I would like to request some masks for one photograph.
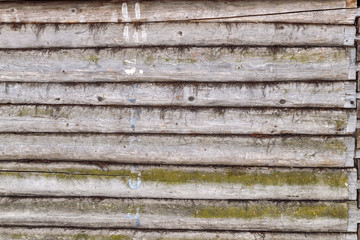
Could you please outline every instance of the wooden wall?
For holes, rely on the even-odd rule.
[[[357,225],[360,220],[357,201],[358,177],[354,156],[360,158],[360,150],[356,150],[357,104],[357,52],[355,42],[358,38],[355,24],[358,11],[355,0],[271,0],[212,1],[198,0],[107,1],[0,1],[0,240],[31,239],[80,240],[156,239],[325,240],[357,240]]]

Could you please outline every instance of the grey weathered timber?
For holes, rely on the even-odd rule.
[[[0,134],[0,160],[4,161],[13,160],[80,161],[104,161],[122,163],[157,164],[219,165],[266,166],[307,167],[354,167],[355,139],[351,137],[271,137],[264,138],[252,137],[198,136],[138,135],[82,134]]]
[[[151,229],[216,230],[227,230],[260,231],[266,229],[270,231],[311,232],[354,232],[352,223],[348,222],[348,218],[353,217],[353,211],[356,206],[356,201],[336,202],[329,202],[323,201],[319,202],[293,201],[288,202],[268,201],[216,201],[194,200],[110,199],[67,198],[0,198],[0,225],[29,227],[34,226],[104,228],[128,228]]]
[[[42,2],[28,2],[24,3],[20,2],[3,3],[0,7],[0,21],[10,23],[47,23],[106,22],[128,22],[139,21],[143,22],[174,21],[195,21],[200,20],[223,21],[249,21],[249,17],[254,21],[274,21],[273,17],[282,14],[280,18],[274,18],[280,22],[292,22],[299,23],[304,22],[334,24],[353,24],[355,19],[355,14],[351,15],[340,15],[335,11],[344,10],[348,10],[345,8],[356,8],[356,1],[352,0],[335,0],[295,1],[278,0],[268,1],[257,0],[253,1],[249,0],[243,1],[191,1],[191,4],[186,0],[178,1],[167,0],[162,2],[154,1],[144,1],[140,2],[132,1],[125,2],[121,1],[104,1],[100,2],[92,1],[56,1],[44,3]],[[322,18],[321,13],[327,13],[334,16]]]
[[[80,240],[84,239],[93,240],[111,240],[115,239],[130,240],[141,240],[145,239],[150,240],[168,239],[175,240],[218,240],[220,239],[233,240],[285,240],[356,240],[357,238],[355,233],[281,233],[259,232],[229,232],[217,231],[213,232],[199,231],[143,231],[138,229],[136,230],[105,230],[75,229],[53,228],[0,228],[0,240],[17,240],[21,237],[25,239],[48,240]]]
[[[33,82],[88,82],[155,81],[199,81],[203,82],[252,81],[327,80],[355,80],[355,48],[306,48],[260,47],[206,48],[184,48],[106,49],[97,49],[43,50],[8,50],[0,51],[0,81]]]
[[[0,163],[0,196],[20,196],[105,197],[147,198],[184,199],[211,199],[264,200],[268,199],[281,200],[356,200],[357,174],[354,170],[284,169],[240,168],[186,167],[162,166],[164,167],[120,165],[105,165],[101,167],[67,163],[69,164],[24,164]]]
[[[65,106],[23,105],[0,105],[0,132],[73,132],[112,133],[162,133],[185,134],[312,134],[326,135],[331,134],[339,135],[355,133],[356,123],[356,110],[334,110],[280,109],[200,108],[175,108],[143,107]]]
[[[303,12],[299,12],[276,14],[247,16],[216,19],[210,19],[196,20],[196,22],[214,22],[218,21],[225,22],[253,22],[257,23],[262,22],[277,23],[290,23],[297,24],[301,23],[318,24],[347,24],[352,25],[355,23],[355,19],[359,14],[357,9],[354,8],[350,9],[342,9],[326,10]]]
[[[359,127],[360,125],[360,121],[358,121],[357,124],[357,134],[356,132],[357,137],[357,141],[360,141],[360,131]],[[357,145],[356,156],[357,159],[360,159],[360,145]],[[358,115],[359,117],[359,112]]]
[[[310,25],[247,23],[205,23],[182,23],[108,24],[31,24],[27,24],[16,27],[12,24],[0,25],[0,48],[6,49],[33,48],[48,48],[113,47],[158,46],[182,46],[186,45],[195,46],[223,46],[221,45],[253,46],[353,46],[356,32],[355,26],[335,25]]]
[[[5,104],[55,104],[100,105],[124,105],[131,106],[144,105],[167,106],[217,106],[240,107],[315,107],[338,108],[355,108],[356,104],[356,82],[329,82],[319,83],[297,82],[290,82],[288,83],[213,83],[136,83],[132,84],[128,83],[80,83],[76,84],[62,83],[0,83],[0,103]]]

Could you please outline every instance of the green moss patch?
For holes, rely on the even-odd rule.
[[[234,170],[209,172],[203,171],[194,171],[172,170],[161,168],[152,168],[154,169],[140,170],[135,172],[125,169],[104,171],[99,169],[62,169],[55,173],[42,173],[20,172],[0,172],[0,176],[14,176],[20,178],[24,178],[33,175],[49,178],[56,178],[59,180],[78,180],[97,179],[101,180],[114,179],[118,179],[126,182],[130,179],[135,179],[139,178],[144,182],[159,182],[171,185],[177,184],[198,183],[209,183],[236,184],[248,186],[258,185],[269,186],[279,186],[288,185],[292,186],[315,185],[323,185],[333,187],[347,188],[348,179],[347,173],[342,171],[327,172],[295,171],[286,172],[278,171],[272,171],[267,173],[263,173],[259,171]]]
[[[335,203],[331,204],[317,204],[305,203],[307,204],[265,205],[234,206],[227,207],[213,206],[206,206],[198,208],[194,213],[194,217],[199,218],[240,218],[244,219],[261,218],[279,218],[283,217],[300,218],[310,219],[319,218],[327,218],[348,219],[348,204],[339,204]]]

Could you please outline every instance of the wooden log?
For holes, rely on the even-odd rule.
[[[332,10],[324,10],[304,12],[293,12],[277,14],[246,16],[235,17],[216,19],[202,19],[194,21],[196,22],[213,22],[217,21],[226,22],[253,22],[257,23],[261,22],[266,23],[288,23],[297,24],[301,23],[310,24],[340,24],[353,25],[358,14],[358,9],[334,9]]]
[[[73,132],[110,133],[161,133],[184,134],[295,134],[346,135],[355,133],[356,123],[356,110],[323,110],[291,109],[255,109],[223,108],[195,108],[191,109],[183,108],[134,107],[124,107],[60,106],[28,105],[1,105],[0,110],[0,132]]]
[[[312,167],[354,167],[355,141],[353,137],[277,137],[260,138],[256,137],[204,136],[133,135],[71,134],[0,134],[0,161],[15,160],[78,161],[105,161],[121,163],[158,164],[220,165],[261,166]]]
[[[139,82],[148,81],[189,81],[212,82],[226,82],[230,81],[239,82],[304,80],[356,80],[355,53],[355,48],[264,48],[236,47],[234,48],[180,48],[110,49],[91,49],[85,50],[81,49],[61,50],[8,50],[0,51],[0,81],[35,82],[112,82],[135,81]]]
[[[80,48],[103,47],[126,47],[149,46],[222,46],[227,45],[248,46],[353,46],[356,33],[355,26],[335,25],[314,25],[274,24],[252,23],[205,23],[179,23],[113,24],[25,24],[15,28],[13,24],[0,25],[0,46],[5,49],[46,48]]]
[[[355,233],[293,233],[247,232],[232,232],[214,231],[210,232],[202,231],[152,231],[148,230],[144,231],[138,229],[136,230],[101,230],[81,229],[47,228],[0,228],[0,240],[17,240],[23,238],[42,240],[46,240],[50,239],[55,240],[80,240],[84,239],[111,240],[115,239],[130,240],[140,240],[144,239],[153,240],[165,239],[180,240],[191,240],[195,239],[204,240],[216,240],[220,239],[235,240],[258,240],[259,236],[263,240],[346,240],[356,240],[357,238]]]
[[[354,10],[357,6],[355,0],[335,0],[295,1],[275,0],[271,1],[251,0],[243,1],[191,1],[191,4],[186,0],[178,1],[167,0],[162,2],[154,1],[144,1],[140,2],[130,1],[104,1],[100,2],[92,1],[53,1],[49,2],[33,1],[24,3],[20,2],[3,3],[0,7],[0,21],[4,23],[63,23],[106,22],[130,22],[134,21],[149,22],[176,21],[189,21],[208,20],[217,22],[220,21],[250,21],[257,22],[261,21],[266,22],[270,21],[299,23],[304,22],[334,24],[353,24],[355,20],[356,12],[339,15],[339,11],[344,10]],[[321,14],[325,12],[325,17]]]
[[[5,104],[56,104],[101,105],[142,106],[148,105],[157,106],[209,106],[244,107],[315,107],[338,108],[355,108],[356,104],[356,82],[335,82],[313,83],[289,82],[291,83],[260,83],[256,84],[244,83],[215,84],[205,83],[196,84],[194,83],[142,83],[131,84],[107,83],[80,83],[76,84],[60,83],[0,83],[0,103]]]
[[[97,167],[77,164],[12,164],[0,163],[0,196],[90,197],[101,197],[186,199],[202,199],[271,200],[356,200],[357,175],[356,171],[349,170],[293,169],[270,169],[252,168],[176,167],[172,166],[158,167],[153,166],[105,165],[101,168]]]
[[[352,224],[348,222],[350,217],[355,217],[352,211],[356,206],[356,202],[304,202],[292,201],[288,202],[266,201],[216,201],[194,200],[167,200],[113,199],[63,198],[0,198],[0,225],[31,227],[61,227],[92,228],[127,228],[150,229],[215,230],[227,230],[258,231],[266,229],[270,231],[309,232],[354,232]]]

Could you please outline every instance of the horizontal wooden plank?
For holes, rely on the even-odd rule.
[[[77,164],[12,164],[0,163],[0,196],[24,196],[101,197],[187,199],[209,199],[266,200],[270,199],[279,200],[356,200],[357,174],[354,170],[284,169],[241,168],[181,167],[167,166],[163,167],[120,165],[106,165],[102,168]]]
[[[0,160],[4,161],[11,160],[38,160],[57,161],[105,161],[121,163],[135,163],[142,164],[146,163],[161,164],[223,165],[262,166],[313,167],[354,167],[355,141],[353,137],[275,137],[268,138],[246,137],[202,136],[134,135],[71,134],[0,134]]]
[[[225,45],[250,46],[350,46],[354,46],[356,31],[355,26],[335,25],[313,25],[273,24],[251,23],[205,23],[173,23],[99,24],[27,24],[16,27],[12,24],[0,25],[1,34],[0,37],[0,47],[5,49],[34,48],[69,48],[92,47],[125,47],[148,46],[182,46],[186,45],[197,46],[221,46]]]
[[[115,239],[130,240],[140,240],[144,239],[153,240],[165,239],[178,240],[192,240],[196,239],[203,240],[216,240],[220,239],[235,240],[258,240],[260,236],[262,240],[345,240],[357,240],[356,233],[277,233],[263,232],[259,233],[249,232],[227,232],[217,231],[213,232],[199,231],[143,231],[138,229],[136,230],[102,230],[51,228],[0,228],[0,240],[17,240],[23,238],[42,240],[77,240],[85,239],[94,240],[111,240]]]
[[[198,108],[191,109],[183,108],[129,107],[55,106],[33,105],[1,105],[0,110],[0,132],[82,132],[105,133],[162,133],[185,134],[302,134],[339,135],[355,133],[356,123],[356,110],[323,110],[291,109],[255,109],[223,108]]]
[[[68,106],[4,105],[0,106],[1,132],[83,132],[106,133],[164,133],[187,134],[313,134],[333,134],[338,135],[355,133],[356,124],[356,116],[354,111],[330,110],[317,110],[273,109],[268,110],[252,109],[199,109],[136,107],[138,108],[108,107]]]
[[[82,198],[78,199],[58,198],[0,198],[0,225],[13,226],[31,226],[104,228],[125,228],[202,230],[206,229],[217,230],[246,230],[259,231],[265,229],[269,231],[318,232],[347,232],[350,226],[349,219],[352,215],[351,210],[356,206],[356,202],[299,202],[295,201],[287,202],[258,201],[254,202],[250,201],[241,202],[186,200],[158,200],[116,199],[92,199]]]
[[[355,19],[355,14],[351,15],[340,16],[336,13],[332,14],[336,18],[317,16],[325,12],[331,15],[332,11],[347,10],[346,8],[356,8],[356,0],[327,0],[303,1],[299,2],[293,1],[277,0],[266,2],[260,0],[248,1],[191,1],[191,5],[187,0],[177,1],[166,0],[161,2],[155,1],[130,2],[120,1],[104,1],[100,2],[92,1],[56,1],[48,2],[34,1],[25,3],[20,2],[2,3],[0,9],[0,21],[8,23],[40,23],[46,23],[50,22],[54,23],[95,22],[126,22],[139,21],[143,22],[176,21],[206,20],[219,21],[229,20],[236,21],[246,21],[250,20],[255,21],[302,22],[337,24],[352,24]],[[287,17],[271,19],[281,14],[285,15],[292,14]]]
[[[355,48],[280,48],[276,47],[260,48],[243,47],[225,48],[162,48],[99,49],[37,50],[10,50],[0,51],[0,81],[33,82],[108,82],[135,81],[139,82],[148,81],[179,81],[222,82],[235,81],[244,82],[255,81],[322,80],[355,80]]]
[[[171,106],[218,106],[241,107],[316,107],[339,108],[355,108],[356,104],[356,82],[337,82],[309,83],[291,82],[289,83],[237,83],[224,84],[218,83],[214,84],[206,83],[195,84],[185,83],[148,83],[124,84],[114,83],[80,83],[76,84],[62,83],[0,83],[0,92],[1,96],[0,103],[5,104],[66,104],[89,105],[124,105],[132,106],[136,105]]]
[[[261,15],[245,16],[227,18],[215,19],[210,19],[196,20],[196,22],[213,22],[217,21],[226,22],[253,22],[257,23],[261,22],[266,23],[291,23],[296,24],[300,23],[315,24],[342,24],[353,25],[356,18],[359,14],[357,9],[353,8],[354,9],[338,9],[324,10],[304,12],[293,12],[278,14]]]

